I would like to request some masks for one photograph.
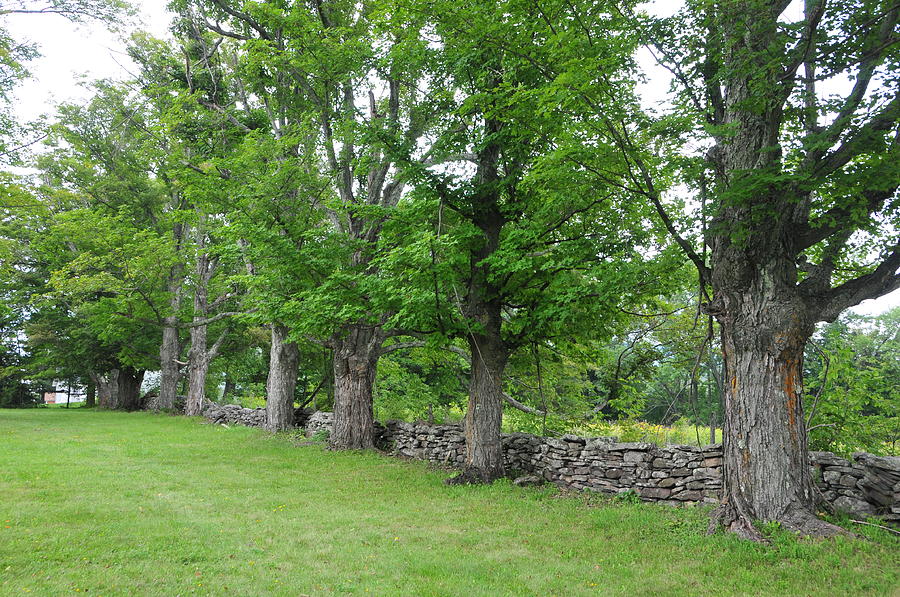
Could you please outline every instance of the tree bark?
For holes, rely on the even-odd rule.
[[[803,351],[819,315],[814,297],[804,293],[798,281],[798,229],[809,213],[784,185],[779,134],[783,125],[785,97],[780,63],[772,57],[784,56],[784,40],[778,37],[777,14],[766,3],[727,3],[720,8],[719,23],[726,39],[723,120],[730,131],[717,139],[718,151],[713,152],[721,205],[714,219],[709,279],[713,289],[713,302],[706,308],[721,324],[724,365],[724,476],[723,501],[711,519],[711,530],[721,526],[747,539],[765,541],[754,522],[776,522],[791,530],[810,535],[829,535],[840,531],[815,517],[814,490],[808,462],[806,430],[802,408]]]
[[[225,381],[222,396],[222,400],[223,402],[229,398],[233,394],[235,390],[235,383],[233,379],[230,375],[226,373]]]
[[[207,342],[208,330],[206,325],[199,325],[191,328],[191,345],[188,361],[189,365],[188,390],[185,409],[186,416],[197,416],[201,414],[205,400],[205,389],[209,363],[207,356]]]
[[[97,377],[98,397],[98,407],[104,409],[115,409],[118,405],[118,383],[119,369],[111,369],[111,370]]]
[[[502,377],[508,357],[506,350],[499,338],[499,328],[496,334],[490,335],[472,334],[469,341],[472,357],[468,405],[465,419],[466,459],[464,470],[460,475],[449,481],[453,483],[490,483],[505,476],[501,438],[502,408],[503,398]]]
[[[179,340],[179,332],[177,326],[177,320],[175,316],[165,317],[164,323],[162,341],[160,349],[160,381],[158,409],[170,410],[174,408],[177,394],[177,388],[179,376],[179,367],[177,360],[180,353]]]
[[[118,399],[117,409],[132,411],[141,409],[141,401],[140,390],[145,371],[138,370],[133,367],[127,366],[120,369],[116,380]]]
[[[185,410],[186,416],[197,416],[201,414],[206,400],[206,380],[210,363],[224,336],[217,340],[215,350],[208,350],[208,325],[197,323],[206,319],[210,311],[209,296],[209,286],[219,262],[206,251],[205,224],[205,216],[201,215],[196,231],[198,252],[196,260],[196,284],[193,301],[194,324],[191,328],[191,345],[188,361],[189,372],[188,389]]]
[[[374,448],[373,437],[373,397],[372,392],[376,374],[380,348],[384,340],[381,329],[377,326],[361,323],[345,326],[342,334],[334,340],[333,368],[334,372],[334,422],[330,442],[332,448],[340,450],[359,449],[370,449]]]
[[[289,330],[283,325],[275,323],[271,327],[271,344],[269,370],[266,386],[266,429],[273,432],[288,430],[294,426],[294,394],[297,380],[299,360],[299,348],[296,343],[287,341]]]
[[[160,383],[158,408],[168,410],[174,409],[177,393],[177,387],[180,373],[177,361],[180,354],[180,347],[178,323],[178,313],[181,309],[183,293],[184,264],[179,260],[170,268],[167,279],[167,289],[169,293],[169,305],[170,313],[163,319],[163,328],[162,341],[160,349]],[[173,239],[177,250],[181,250],[186,233],[186,225],[180,222],[175,222],[172,228]]]

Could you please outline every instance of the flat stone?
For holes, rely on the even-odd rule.
[[[874,507],[870,504],[862,500],[847,496],[840,496],[832,502],[836,509],[852,514],[859,514],[874,515],[876,512]]]
[[[650,459],[650,455],[645,452],[635,451],[629,451],[624,453],[624,462],[631,462],[633,463],[646,461]]]
[[[665,499],[669,497],[672,493],[670,489],[662,488],[651,488],[641,488],[639,492],[642,498],[659,499]]]

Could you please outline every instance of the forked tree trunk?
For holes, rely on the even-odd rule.
[[[725,390],[723,447],[724,453],[724,482],[722,503],[712,519],[711,530],[720,525],[746,539],[762,540],[762,536],[753,525],[753,521],[776,522],[791,530],[814,535],[832,534],[837,529],[815,517],[815,493],[809,468],[805,422],[802,403],[803,389],[802,379],[804,348],[815,327],[792,284],[778,284],[778,268],[764,270],[743,290],[725,290],[718,293],[724,313],[720,317],[725,369]]]
[[[160,355],[161,368],[160,373],[160,381],[158,409],[174,409],[179,375],[179,366],[177,362],[180,353],[177,317],[165,317]]]
[[[373,448],[373,386],[375,379],[380,348],[384,339],[379,327],[360,323],[344,327],[342,336],[334,340],[333,364],[335,389],[333,430],[330,439],[331,448],[341,450]]]
[[[117,377],[118,395],[118,404],[116,408],[128,411],[132,411],[141,409],[141,401],[140,390],[145,372],[129,366],[120,369]]]
[[[189,371],[188,388],[185,410],[186,416],[197,416],[201,414],[206,400],[206,383],[209,366],[219,349],[227,331],[220,336],[211,350],[208,346],[208,324],[199,322],[206,320],[210,310],[209,295],[209,286],[218,264],[217,258],[210,256],[205,250],[206,244],[203,227],[204,218],[202,216],[197,228],[198,252],[196,266],[196,283],[193,302],[194,320],[191,329],[191,345],[188,362]]]
[[[289,328],[277,323],[272,325],[269,370],[266,386],[266,429],[273,432],[288,430],[294,426],[294,394],[297,380],[299,359],[299,348],[296,343],[288,341]]]

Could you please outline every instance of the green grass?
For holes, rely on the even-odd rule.
[[[594,498],[561,496],[551,489],[518,489],[505,482],[486,487],[447,487],[441,483],[447,472],[375,454],[326,452],[321,446],[295,446],[287,436],[273,437],[255,429],[214,427],[189,419],[140,413],[108,413],[77,409],[0,410],[0,595],[182,595],[658,595],[896,595],[900,573],[900,542],[876,528],[859,528],[870,540],[805,541],[772,529],[773,546],[753,545],[725,535],[705,537],[706,512]]]

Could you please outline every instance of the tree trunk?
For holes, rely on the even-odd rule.
[[[222,396],[222,402],[226,401],[235,391],[235,383],[231,376],[226,373],[225,381]]]
[[[86,384],[85,408],[94,408],[96,405],[97,383],[95,374],[91,373]]]
[[[197,416],[201,414],[205,399],[205,389],[209,363],[207,356],[207,325],[199,325],[191,328],[191,347],[189,353],[189,364],[188,391],[185,410],[186,416]]]
[[[129,365],[120,369],[117,378],[116,382],[118,390],[118,403],[116,408],[129,411],[139,410],[141,407],[141,401],[140,390],[144,375],[144,371],[137,370]]]
[[[179,375],[179,366],[177,362],[180,351],[176,316],[165,317],[164,323],[162,341],[160,349],[160,381],[158,409],[170,410],[174,409]]]
[[[490,483],[505,476],[501,438],[502,408],[502,377],[508,357],[507,352],[499,338],[499,329],[494,337],[474,334],[469,338],[472,357],[468,405],[465,419],[466,459],[465,468],[461,474],[450,481],[454,483]]]
[[[180,371],[177,361],[180,355],[178,316],[182,304],[183,292],[184,264],[179,260],[170,268],[167,280],[167,289],[169,293],[169,305],[170,313],[163,321],[163,332],[160,350],[160,381],[158,409],[174,410],[177,393],[177,388]],[[172,233],[176,248],[180,253],[187,229],[185,223],[177,222],[173,224]]]
[[[299,348],[296,343],[287,341],[289,331],[287,327],[276,323],[271,326],[271,344],[269,370],[266,386],[266,429],[273,432],[288,430],[294,426],[294,394],[297,380],[299,359]]]
[[[118,383],[119,369],[113,369],[98,377],[98,407],[104,409],[115,409],[118,405]]]
[[[383,337],[379,327],[361,323],[345,326],[342,336],[335,339],[333,361],[335,391],[334,400],[334,422],[330,442],[333,449],[345,450],[352,449],[370,449],[374,448],[373,437],[373,427],[374,423],[372,390],[377,370],[377,362]]]
[[[720,525],[744,538],[760,541],[764,539],[753,525],[754,521],[781,523],[786,528],[806,534],[824,535],[833,534],[836,528],[815,518],[815,493],[809,469],[805,423],[802,404],[803,387],[802,380],[804,347],[815,327],[793,284],[781,284],[782,274],[791,274],[791,267],[763,267],[751,283],[742,289],[733,286],[716,293],[724,312],[719,317],[722,328],[722,343],[725,362],[725,391],[723,447],[724,455],[723,502],[713,517],[711,529]]]
[[[463,472],[447,483],[489,483],[504,476],[501,430],[503,394],[501,381],[509,354],[509,348],[504,342],[501,335],[502,325],[503,291],[491,271],[490,258],[499,249],[501,232],[506,221],[501,209],[500,202],[498,165],[501,149],[494,138],[502,127],[499,121],[487,119],[485,123],[485,137],[489,140],[479,152],[478,167],[475,178],[477,185],[472,197],[471,221],[481,232],[479,243],[471,248],[470,256],[470,272],[465,304],[466,316],[474,328],[467,333],[471,354],[471,368],[468,406],[465,420],[466,460]]]
[[[197,240],[198,252],[196,264],[196,283],[194,291],[193,306],[194,315],[191,330],[191,346],[188,359],[189,375],[185,413],[188,417],[201,415],[205,402],[206,380],[210,362],[221,343],[224,333],[216,343],[216,348],[210,352],[208,348],[208,325],[198,323],[207,318],[209,311],[209,286],[219,261],[205,252],[206,242],[203,223],[205,218],[201,216],[197,229]]]

